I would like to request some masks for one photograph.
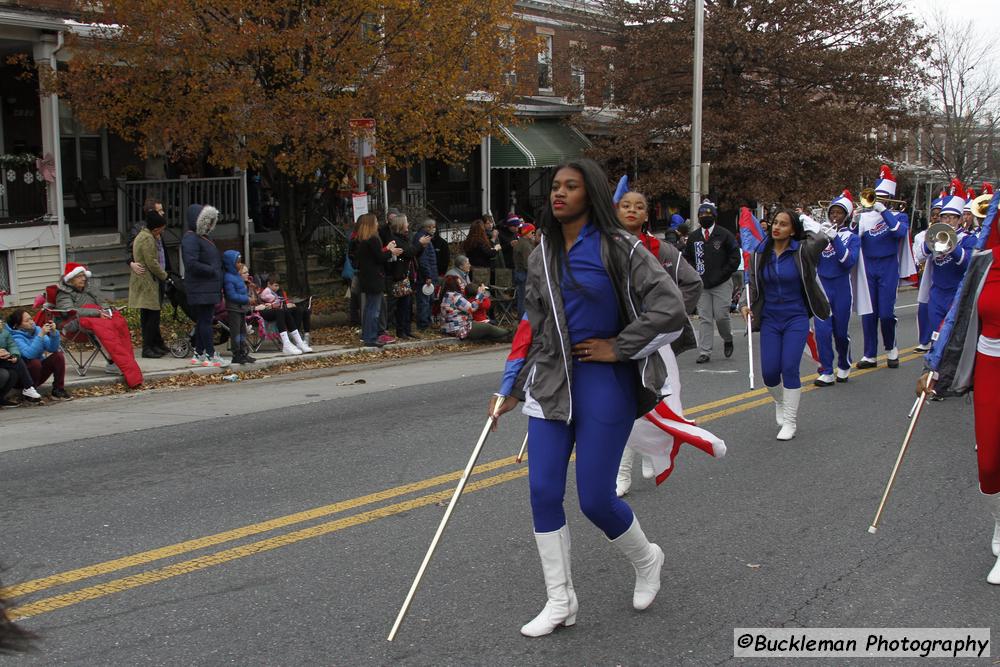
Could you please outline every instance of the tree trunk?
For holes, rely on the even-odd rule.
[[[286,272],[285,281],[287,290],[298,297],[309,294],[308,267],[305,246],[308,239],[303,237],[302,219],[305,213],[305,203],[298,187],[282,175],[279,200],[281,207],[280,231],[282,236],[286,263]]]

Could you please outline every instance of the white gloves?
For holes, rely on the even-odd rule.
[[[803,224],[803,229],[807,232],[818,233],[822,233],[820,224],[814,219],[808,215],[804,214],[800,214],[800,219]]]
[[[821,224],[820,233],[828,238],[828,240],[832,240],[837,237],[838,231],[837,227],[831,223],[827,222],[822,225]]]

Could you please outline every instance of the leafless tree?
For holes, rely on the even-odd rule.
[[[997,152],[1000,147],[996,136],[1000,126],[1000,74],[993,60],[994,40],[977,28],[973,20],[957,21],[940,11],[931,19],[929,27],[932,33],[930,66],[931,82],[928,94],[925,147],[932,166],[952,178],[958,178],[967,184],[995,174],[997,167]]]

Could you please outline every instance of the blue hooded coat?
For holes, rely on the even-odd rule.
[[[249,302],[249,294],[246,284],[237,269],[236,264],[241,254],[235,250],[228,250],[223,253],[223,264],[225,272],[223,280],[225,298],[227,309],[232,310],[242,311]]]
[[[222,298],[223,267],[221,254],[215,244],[206,237],[215,228],[218,218],[218,211],[214,207],[193,204],[188,207],[186,230],[181,241],[181,252],[185,272],[184,283],[188,303],[192,305],[218,304]]]

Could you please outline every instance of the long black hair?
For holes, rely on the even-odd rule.
[[[570,168],[581,172],[586,192],[588,207],[587,214],[589,222],[603,235],[609,236],[618,231],[623,231],[624,227],[618,220],[607,175],[597,162],[587,157],[559,164],[552,172],[552,179],[561,169]],[[561,223],[555,218],[551,203],[551,198],[548,194],[546,204],[542,207],[537,224],[545,237],[556,263],[556,275],[560,275],[565,252],[565,242]]]
[[[779,214],[783,213],[789,215],[793,228],[793,233],[790,238],[797,241],[801,241],[805,239],[805,233],[804,226],[799,213],[789,208],[779,208],[773,212],[770,218],[769,230],[773,228],[774,222]],[[770,256],[774,243],[773,239],[769,231],[762,254],[765,259]]]

